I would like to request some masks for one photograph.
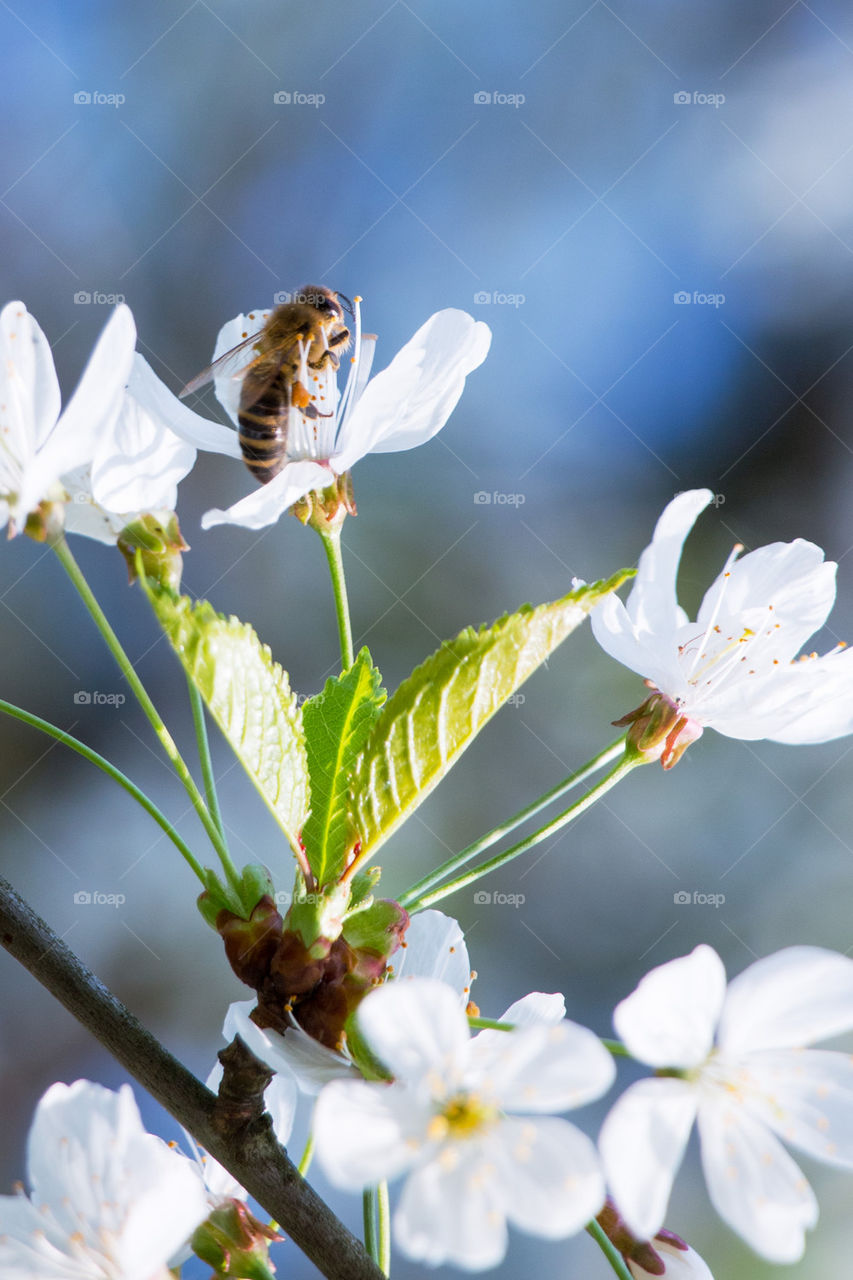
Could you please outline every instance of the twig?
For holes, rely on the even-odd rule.
[[[298,1172],[274,1136],[268,1114],[223,1133],[221,1112],[216,1097],[158,1042],[119,1000],[97,979],[1,876],[0,881],[0,943],[98,1039],[143,1087],[171,1113],[217,1161],[224,1165],[306,1254],[328,1280],[384,1280],[383,1274],[360,1244]]]

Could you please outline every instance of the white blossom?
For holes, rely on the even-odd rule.
[[[286,459],[278,475],[226,510],[212,509],[202,519],[204,529],[224,522],[255,529],[270,525],[309,491],[326,489],[367,454],[411,449],[429,440],[443,427],[461,395],[467,374],[479,366],[486,356],[492,337],[488,326],[460,310],[447,309],[434,314],[399,351],[387,368],[368,381],[376,338],[362,335],[357,311],[355,351],[347,383],[342,394],[330,361],[323,370],[307,370],[307,346],[302,353],[302,384],[311,390],[312,407],[320,407],[323,416],[307,417],[296,406],[290,407],[286,427]],[[243,340],[261,331],[271,313],[260,310],[231,319],[220,331],[214,352],[214,362]],[[215,378],[215,394],[234,423],[238,425],[241,378],[224,376]],[[174,431],[183,434],[179,420],[169,419]],[[220,450],[219,442],[213,439],[203,447]]]
[[[125,1084],[117,1093],[82,1080],[70,1086],[55,1084],[39,1102],[29,1135],[27,1161],[31,1193],[0,1197],[0,1274],[4,1280],[169,1280],[167,1265],[209,1213],[203,1184],[187,1159],[144,1130],[130,1087]]]
[[[694,739],[708,726],[729,737],[797,743],[818,743],[853,732],[853,652],[839,645],[824,656],[795,660],[809,637],[825,623],[834,602],[836,564],[824,561],[822,549],[804,540],[771,544],[738,557],[743,548],[737,545],[703,600],[694,623],[677,602],[676,580],[683,544],[698,515],[713,499],[710,489],[683,492],[668,504],[658,522],[651,545],[644,552],[626,605],[612,593],[592,613],[592,627],[597,640],[610,655],[647,679],[647,683],[666,697],[678,713],[682,742]],[[666,746],[663,763],[676,744]]]
[[[0,528],[10,521],[16,530],[22,528],[28,515],[45,499],[66,502],[65,523],[67,530],[112,543],[126,523],[139,513],[174,511],[177,483],[192,469],[199,439],[224,451],[237,448],[231,431],[205,422],[173,397],[134,348],[136,332],[131,310],[124,304],[116,308],[100,336],[74,395],[60,414],[60,391],[50,348],[41,329],[22,302],[10,302],[0,312]],[[180,436],[168,426],[164,415],[181,426]]]
[[[613,1107],[602,1128],[600,1147],[609,1184],[620,1213],[635,1236],[650,1239],[662,1226],[672,1185],[695,1120],[698,1124],[705,1180],[715,1209],[756,1251],[775,1263],[793,1262],[803,1254],[805,1231],[815,1225],[819,1208],[808,1182],[779,1139],[826,1163],[853,1169],[853,1060],[846,1054],[802,1047],[853,1029],[853,960],[819,948],[801,946],[785,949],[751,965],[727,986],[723,963],[712,948],[702,945],[686,956],[653,969],[617,1008],[613,1021],[631,1056],[665,1073],[630,1086]]]
[[[578,1232],[602,1206],[605,1190],[594,1146],[576,1127],[554,1115],[601,1096],[615,1074],[611,1057],[592,1033],[568,1021],[536,1023],[511,1032],[491,1031],[472,1037],[455,989],[431,978],[383,984],[362,1001],[357,1016],[360,1033],[394,1079],[389,1083],[335,1080],[324,1088],[316,1104],[314,1124],[317,1157],[333,1185],[354,1191],[405,1174],[407,1179],[393,1221],[394,1237],[405,1254],[433,1266],[447,1261],[474,1271],[497,1265],[507,1249],[507,1223],[552,1240]]]
[[[665,1267],[664,1275],[670,1280],[714,1280],[711,1271],[700,1255],[688,1246],[682,1248],[674,1244],[654,1239],[652,1244],[656,1252],[660,1255]],[[626,1265],[632,1276],[639,1280],[645,1280],[647,1276],[655,1280],[652,1273],[647,1271],[632,1260],[628,1260]]]

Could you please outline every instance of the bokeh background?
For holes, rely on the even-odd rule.
[[[356,642],[369,644],[390,689],[443,638],[523,603],[563,594],[573,574],[590,579],[636,560],[662,507],[677,490],[709,484],[718,496],[687,549],[681,580],[686,604],[694,606],[736,540],[749,547],[804,536],[839,562],[839,600],[821,650],[853,631],[851,384],[853,341],[853,14],[844,0],[541,1],[537,4],[364,0],[360,4],[157,0],[144,5],[2,0],[1,298],[22,298],[47,331],[68,396],[117,295],[133,306],[141,348],[174,390],[207,362],[221,322],[310,280],[365,297],[366,326],[379,332],[378,368],[434,309],[463,306],[494,329],[492,352],[441,435],[419,452],[371,458],[355,472],[359,516],[344,531]],[[571,1015],[607,1035],[612,1007],[648,968],[708,941],[734,971],[790,942],[853,948],[849,740],[801,749],[705,737],[671,774],[643,769],[564,835],[503,871],[486,888],[525,897],[522,906],[475,904],[471,890],[446,903],[466,928],[482,1009],[495,1015],[528,989],[565,990]],[[227,1003],[245,995],[194,907],[196,886],[173,849],[129,799],[77,758],[9,720],[0,725],[0,866],[50,923],[184,1061],[203,1076],[212,1064]],[[586,628],[508,706],[384,855],[385,885],[393,892],[561,778],[612,739],[609,722],[641,700],[641,682],[599,652]],[[50,553],[21,537],[0,552],[0,693],[83,737],[151,791],[205,858],[204,838],[134,705],[80,705],[76,692],[125,693],[101,641]],[[180,489],[188,590],[253,623],[303,693],[315,692],[336,666],[336,632],[321,546],[293,519],[261,532],[198,528],[202,511],[237,499],[251,482],[238,463],[206,456]],[[12,960],[0,956],[0,1083],[3,1113],[2,1190],[24,1174],[23,1142],[34,1103],[51,1081],[86,1076],[114,1086],[124,1077],[114,1063]],[[79,539],[75,549],[150,690],[189,753],[192,732],[181,675],[116,552]],[[712,1214],[691,1150],[668,1219],[704,1253],[718,1278],[772,1275]],[[291,872],[275,828],[221,741],[214,742],[222,799],[235,855],[268,862],[286,888]],[[803,1164],[821,1194],[822,1220],[791,1280],[836,1274],[853,1246],[853,1181]],[[587,1238],[547,1246],[515,1235],[501,1275],[605,1276],[607,1267]],[[296,1280],[316,1273],[292,1246],[281,1248],[280,1271]],[[150,1127],[173,1138],[175,1124],[141,1096]],[[675,893],[724,894],[723,905],[677,905]],[[120,907],[74,902],[80,891],[124,896]],[[356,1226],[358,1199],[332,1196],[336,1208]],[[594,1133],[603,1108],[576,1117]],[[396,1276],[421,1274],[398,1258]]]

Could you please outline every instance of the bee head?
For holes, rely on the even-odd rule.
[[[306,285],[294,296],[294,300],[312,306],[326,316],[342,319],[343,311],[337,294],[323,286]]]

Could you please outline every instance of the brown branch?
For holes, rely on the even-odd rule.
[[[117,998],[97,979],[2,877],[0,877],[0,942],[66,1009],[100,1041],[140,1084],[224,1166],[283,1228],[328,1280],[383,1280],[383,1274],[360,1244],[300,1174],[274,1136],[269,1116],[256,1116],[223,1133],[223,1116],[215,1096],[157,1041]]]

